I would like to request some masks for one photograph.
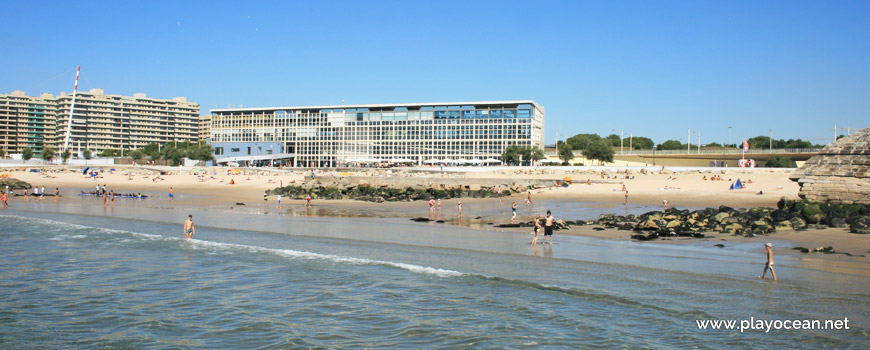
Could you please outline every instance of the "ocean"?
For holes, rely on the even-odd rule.
[[[438,224],[414,223],[402,218],[362,218],[301,216],[133,205],[104,210],[100,205],[61,205],[48,202],[0,211],[0,349],[62,348],[389,348],[393,349],[444,348],[649,348],[867,348],[870,296],[867,277],[829,272],[795,255],[776,255],[778,282],[758,280],[765,257],[760,244],[726,244],[728,248],[715,248],[712,242],[670,245],[556,235],[554,246],[530,246],[531,235]],[[698,320],[847,320],[851,328],[837,330],[771,329],[722,330],[699,329]],[[181,225],[188,213],[194,214],[198,232],[192,240],[184,240]]]

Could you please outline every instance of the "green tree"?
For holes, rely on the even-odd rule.
[[[611,134],[606,137],[606,139],[610,142],[613,147],[619,147],[622,143],[622,142],[619,135],[613,134]]]
[[[156,143],[151,143],[147,145],[142,149],[143,154],[148,155],[151,159],[155,160],[159,159],[161,155],[160,150],[160,146]]]
[[[634,149],[651,149],[655,146],[653,140],[647,137],[634,136],[630,142],[632,145]]]
[[[776,168],[795,168],[797,163],[790,158],[783,156],[776,155],[769,157],[765,164],[765,167]]]
[[[161,148],[160,154],[160,158],[167,160],[169,160],[172,166],[176,166],[181,164],[181,159],[185,157],[184,150],[176,147],[176,143],[168,143]]]
[[[675,140],[668,140],[657,146],[658,151],[659,150],[677,150],[686,148],[686,146],[679,141]]]
[[[33,150],[29,147],[25,147],[22,151],[22,158],[25,162],[30,160],[33,156]]]
[[[41,154],[41,158],[46,162],[50,162],[56,155],[56,153],[54,149],[50,147],[46,147],[42,150]]]
[[[578,134],[567,139],[567,143],[575,150],[582,150],[592,143],[597,142],[595,141],[602,140],[600,136],[596,134]]]
[[[583,154],[585,158],[594,160],[598,160],[600,164],[604,162],[613,162],[614,155],[614,151],[611,142],[608,140],[600,140],[587,146],[587,148],[583,150]]]
[[[717,148],[721,148],[723,146],[716,142],[712,142],[704,146],[705,147],[709,147],[713,148],[713,147]]]
[[[118,151],[114,149],[109,148],[105,148],[100,154],[101,157],[114,157],[118,155]]]
[[[511,145],[506,147],[501,156],[501,159],[504,164],[513,165],[519,163],[519,146],[515,145]]]
[[[62,152],[61,157],[64,164],[66,164],[69,159],[71,156],[71,150],[68,148]]]
[[[92,159],[93,155],[91,151],[89,149],[85,149],[84,151],[83,149],[82,155],[85,160],[88,160]]]
[[[129,153],[130,158],[134,160],[135,161],[139,161],[142,157],[142,151],[138,150],[134,150]]]
[[[523,159],[528,159],[530,165],[532,161],[540,160],[545,158],[545,153],[541,148],[537,147],[525,146],[522,150],[524,156]]]
[[[564,142],[557,141],[557,152],[560,159],[565,163],[570,162],[574,157],[573,151],[572,147],[568,144]]]

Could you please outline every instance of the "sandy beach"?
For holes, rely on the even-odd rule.
[[[465,207],[462,220],[458,218],[455,207],[457,199],[444,199],[442,211],[431,213],[431,219],[444,220],[444,224],[466,226],[479,229],[526,233],[527,229],[496,228],[492,225],[510,222],[510,203],[515,200],[520,206],[518,221],[529,221],[538,210],[543,214],[546,206],[558,204],[564,206],[574,203],[612,208],[614,214],[621,214],[625,199],[622,186],[629,192],[629,206],[644,210],[661,210],[662,200],[668,200],[671,207],[686,208],[717,207],[721,205],[736,207],[774,206],[780,198],[797,199],[798,185],[788,179],[789,171],[760,169],[750,172],[739,172],[728,170],[688,170],[662,173],[626,174],[611,170],[606,171],[583,169],[557,170],[544,168],[503,169],[465,171],[461,168],[436,171],[412,172],[401,170],[362,169],[346,175],[380,177],[418,177],[437,182],[438,178],[465,178],[470,185],[478,179],[502,179],[507,183],[518,178],[553,180],[553,186],[532,190],[533,207],[524,206],[525,194],[489,199],[461,199]],[[271,195],[264,205],[263,194],[268,189],[304,182],[311,171],[295,170],[277,171],[253,168],[243,169],[237,174],[228,174],[226,168],[209,168],[197,174],[191,173],[191,169],[114,166],[98,168],[105,171],[95,178],[84,174],[77,168],[47,167],[38,172],[32,172],[23,167],[0,168],[0,172],[37,186],[44,186],[50,195],[58,187],[64,196],[58,201],[76,201],[79,191],[93,191],[98,184],[120,193],[142,193],[150,196],[148,204],[157,207],[190,208],[252,212],[276,212],[276,197]],[[774,232],[770,236],[749,238],[713,232],[703,239],[678,238],[636,243],[641,244],[730,244],[773,241],[786,242],[788,247],[797,246],[811,248],[832,246],[839,251],[856,255],[851,257],[843,254],[806,254],[807,258],[841,262],[866,264],[870,259],[859,255],[870,256],[870,239],[863,235],[852,234],[843,229]],[[304,200],[283,198],[281,210],[291,215],[379,218],[404,218],[425,217],[429,212],[425,201],[374,203],[350,200],[315,200],[311,209],[304,208]],[[591,226],[580,226],[557,233],[627,241],[631,232],[612,229],[597,231]],[[740,190],[729,190],[729,185],[739,177],[747,187]],[[555,180],[572,177],[573,184],[567,187],[555,187]],[[555,210],[554,217],[567,220],[592,219],[597,217],[567,217]],[[338,171],[315,171],[315,176],[342,176]],[[786,254],[802,254],[795,250],[783,248],[777,251]],[[175,200],[170,202],[167,196],[170,188],[175,192]],[[17,197],[9,203],[13,206],[23,198]],[[710,180],[715,175],[721,176],[721,181]]]

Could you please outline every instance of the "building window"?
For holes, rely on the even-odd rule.
[[[231,153],[238,153],[240,152],[240,148],[231,148]]]
[[[214,152],[215,155],[223,155],[224,149],[223,151],[223,147],[215,147]]]

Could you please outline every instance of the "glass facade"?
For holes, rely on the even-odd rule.
[[[283,146],[283,152],[293,154],[291,165],[299,166],[342,166],[348,163],[399,159],[420,164],[428,160],[461,159],[472,161],[499,157],[506,147],[512,145],[529,145],[543,147],[544,108],[531,101],[497,101],[438,104],[367,105],[261,109],[212,109],[211,141],[216,143],[239,142],[280,142]]]

